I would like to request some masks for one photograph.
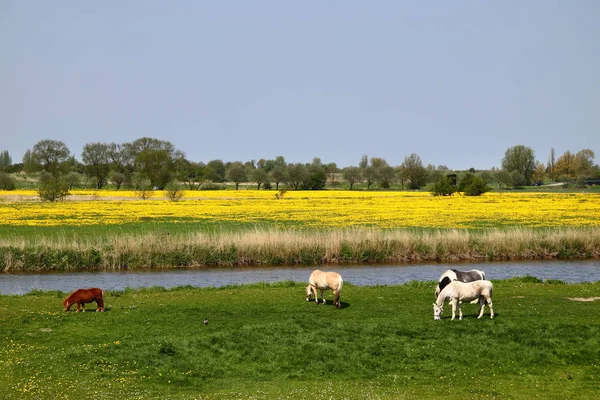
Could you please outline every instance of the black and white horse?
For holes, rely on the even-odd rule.
[[[471,282],[479,280],[485,280],[486,276],[484,272],[479,270],[474,269],[469,271],[459,271],[455,269],[449,269],[442,274],[439,279],[439,282],[435,290],[435,298],[437,299],[439,294],[450,282],[454,281],[467,282]]]

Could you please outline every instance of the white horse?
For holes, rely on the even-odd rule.
[[[433,304],[434,316],[434,320],[440,320],[444,303],[447,299],[452,305],[452,320],[455,320],[455,313],[457,306],[459,311],[459,320],[462,320],[461,302],[466,301],[470,301],[475,300],[479,302],[480,306],[480,312],[478,318],[483,316],[486,301],[490,310],[490,318],[494,318],[494,314],[492,302],[492,298],[493,286],[492,282],[485,280],[480,280],[466,283],[458,281],[453,281],[446,286],[441,292],[437,298],[436,303]]]
[[[478,280],[485,280],[486,278],[485,272],[478,270],[474,269],[469,271],[459,271],[455,269],[449,269],[440,276],[438,285],[436,287],[435,292],[435,296],[436,300],[441,291],[451,282],[457,280],[463,282],[470,282]]]
[[[325,272],[318,270],[314,270],[309,277],[309,283],[306,289],[307,301],[311,301],[311,295],[315,295],[315,303],[318,304],[318,297],[317,290],[319,290],[324,304],[327,304],[323,293],[327,289],[331,289],[334,294],[334,305],[338,308],[340,307],[340,303],[339,299],[343,284],[343,280],[340,274],[336,272]]]

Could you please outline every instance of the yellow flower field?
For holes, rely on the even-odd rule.
[[[68,200],[56,203],[43,203],[35,200],[35,191],[0,191],[0,226],[57,226],[112,225],[141,222],[228,222],[265,223],[286,226],[311,227],[349,227],[370,226],[384,228],[420,227],[433,228],[468,228],[513,226],[530,227],[600,226],[600,194],[514,193],[488,193],[480,197],[434,197],[422,192],[299,191],[288,191],[282,199],[276,199],[275,191],[227,190],[223,191],[187,191],[182,201],[174,202],[166,200],[163,192],[156,191],[155,197],[145,201],[137,200],[132,191],[74,191]]]

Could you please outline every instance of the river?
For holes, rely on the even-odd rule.
[[[570,283],[591,282],[600,281],[600,262],[596,260],[572,260],[566,261],[553,260],[547,261],[467,263],[455,264],[359,265],[347,265],[286,267],[183,269],[169,269],[146,271],[59,272],[45,273],[0,273],[0,293],[23,295],[35,289],[69,292],[79,287],[99,287],[105,290],[123,290],[128,287],[133,288],[156,286],[168,288],[187,285],[199,287],[214,287],[261,282],[274,282],[288,280],[305,282],[314,268],[339,271],[345,281],[360,286],[401,284],[415,280],[422,281],[437,280],[442,273],[449,268],[464,270],[477,269],[485,271],[488,279],[502,279],[528,275],[543,279],[558,279]]]

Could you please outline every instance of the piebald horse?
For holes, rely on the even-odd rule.
[[[459,311],[459,320],[462,320],[463,315],[460,304],[464,301],[478,301],[480,305],[480,312],[478,318],[483,316],[486,301],[490,310],[490,318],[494,319],[494,314],[492,301],[493,283],[487,280],[478,280],[466,283],[458,281],[453,281],[446,286],[439,294],[436,301],[433,305],[434,315],[434,320],[440,320],[443,309],[444,303],[447,299],[452,305],[452,320],[455,320],[455,313],[457,306]]]
[[[463,282],[470,282],[478,280],[485,280],[486,276],[484,272],[479,270],[474,269],[469,271],[459,271],[455,269],[449,269],[442,274],[439,279],[439,282],[435,290],[435,296],[436,300],[441,291],[451,282],[457,280]]]
[[[315,304],[319,303],[317,290],[319,290],[324,304],[327,304],[323,293],[327,289],[331,289],[334,294],[334,304],[336,308],[340,308],[340,295],[343,284],[343,280],[340,274],[336,272],[325,272],[318,270],[314,270],[309,277],[309,283],[306,289],[307,301],[311,301],[311,297],[314,293],[315,299]]]

